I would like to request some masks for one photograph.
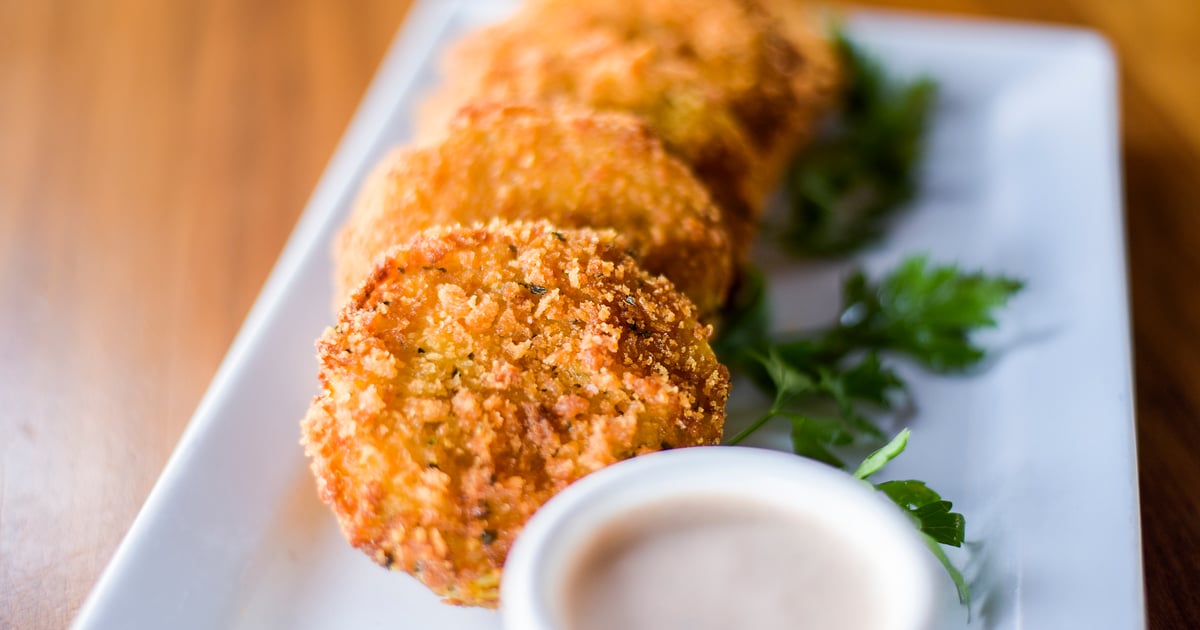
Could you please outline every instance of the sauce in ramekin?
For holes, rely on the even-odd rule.
[[[636,509],[594,534],[566,575],[566,618],[568,630],[661,630],[665,629],[716,630],[751,628],[762,630],[808,628],[827,630],[857,630],[877,627],[876,595],[871,592],[870,563],[825,524],[762,503],[725,496],[676,498]]]

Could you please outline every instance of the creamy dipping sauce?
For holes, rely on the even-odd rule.
[[[565,630],[661,630],[678,628],[692,630],[773,629],[862,630],[879,625],[867,562],[823,524],[762,504],[723,495],[672,500],[635,511],[594,536],[567,575]]]

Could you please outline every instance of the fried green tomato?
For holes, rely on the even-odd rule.
[[[431,127],[463,103],[475,100],[565,100],[600,109],[628,111],[644,118],[669,149],[692,167],[722,208],[737,251],[744,260],[767,196],[777,183],[783,164],[815,125],[815,117],[827,107],[830,87],[824,60],[816,46],[798,49],[773,14],[751,0],[588,0],[534,0],[510,20],[466,37],[446,62],[447,85],[425,108]]]
[[[545,220],[565,228],[586,227],[612,228],[624,236],[644,269],[667,277],[698,306],[702,315],[712,315],[723,305],[734,274],[730,238],[722,226],[720,213],[705,189],[682,163],[669,155],[645,125],[630,115],[541,106],[489,104],[469,106],[457,115],[445,136],[433,145],[402,149],[392,154],[368,180],[353,213],[334,247],[338,296],[347,296],[368,275],[377,256],[423,229],[439,225],[466,224],[498,218],[509,220]]]
[[[753,0],[777,27],[778,32],[797,53],[802,66],[790,73],[791,88],[797,105],[791,113],[793,123],[791,132],[780,136],[781,140],[774,151],[768,155],[768,171],[776,178],[780,177],[790,161],[812,137],[819,127],[821,120],[835,108],[846,79],[840,60],[834,46],[818,27],[817,21],[806,3],[799,0]]]
[[[707,343],[712,328],[698,323],[693,305],[665,279],[642,271],[625,252],[626,245],[613,231],[565,230],[543,223],[493,224],[434,228],[389,251],[318,343],[321,389],[302,424],[304,444],[323,500],[332,507],[349,541],[383,566],[411,573],[450,603],[495,607],[502,566],[512,543],[530,516],[553,495],[585,475],[626,458],[662,449],[719,443],[730,380]]]

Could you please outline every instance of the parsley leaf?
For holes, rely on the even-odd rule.
[[[874,485],[875,489],[883,493],[906,513],[921,533],[926,545],[942,565],[955,585],[961,603],[970,607],[970,594],[969,587],[963,575],[952,563],[940,545],[962,546],[965,535],[965,519],[963,515],[952,511],[953,503],[945,500],[923,482],[914,480],[889,481]],[[907,445],[910,430],[904,429],[886,445],[865,458],[853,474],[856,478],[866,480],[903,452]]]
[[[965,520],[962,515],[951,511],[953,506],[951,502],[943,500],[938,493],[929,488],[924,482],[913,480],[884,482],[875,486],[897,504],[908,511],[920,525],[921,530],[939,543],[959,547],[964,541]]]
[[[819,391],[818,384],[808,375],[785,362],[776,351],[770,350],[766,357],[758,356],[754,357],[762,364],[775,386],[775,401],[771,408],[777,411],[801,396]]]
[[[799,364],[784,358],[776,347],[770,347],[764,355],[751,352],[747,355],[765,375],[768,389],[773,393],[774,401],[766,413],[726,442],[731,445],[739,443],[773,418],[784,417],[793,422],[792,439],[794,452],[841,467],[841,461],[827,449],[831,446],[843,446],[851,443],[860,435],[881,439],[884,433],[860,411],[858,403],[863,400],[870,402],[887,399],[887,391],[895,387],[900,380],[881,366],[873,354],[845,371],[821,364]],[[795,409],[798,403],[808,402],[816,399],[833,401],[838,413],[836,420],[819,418]]]
[[[889,462],[903,452],[907,446],[910,430],[905,428],[887,444],[866,457],[853,474],[856,478],[865,480],[881,469]]]
[[[983,359],[985,352],[971,341],[974,332],[996,326],[994,313],[1024,288],[1023,282],[1000,275],[988,275],[978,271],[964,271],[955,265],[931,265],[924,255],[908,257],[878,282],[872,282],[861,270],[851,274],[843,284],[843,302],[838,322],[823,330],[785,337],[777,345],[780,356],[797,365],[834,365],[856,352],[890,351],[906,355],[935,372],[954,372],[969,368]],[[877,365],[865,364],[855,376],[857,384],[877,390],[902,387],[893,373]]]
[[[765,276],[761,270],[752,267],[747,269],[720,317],[721,325],[720,335],[712,343],[713,350],[725,365],[747,370],[754,362],[749,356],[769,345],[769,331],[771,327],[766,292]]]
[[[831,446],[845,446],[853,441],[853,435],[845,429],[842,421],[819,418],[797,413],[780,413],[792,422],[791,440],[794,453],[842,469],[845,463],[829,450]]]
[[[961,546],[965,533],[965,519],[962,514],[951,512],[952,503],[944,500],[922,482],[913,480],[886,482],[876,485],[877,489],[883,492],[905,511],[921,532],[928,547],[942,565],[955,585],[961,603],[969,607],[971,602],[969,587],[963,575],[952,563],[940,545]],[[913,503],[914,495],[921,495],[923,503]],[[915,494],[908,494],[912,488],[920,488]]]
[[[996,325],[994,313],[1024,286],[1011,278],[962,271],[954,265],[930,265],[925,256],[912,256],[876,283],[859,270],[844,282],[842,310],[838,322],[824,329],[798,335],[769,336],[765,331],[769,309],[761,273],[752,273],[714,345],[721,359],[735,372],[742,373],[775,399],[770,411],[728,441],[735,445],[775,417],[801,411],[794,407],[822,400],[834,403],[846,435],[882,441],[885,436],[869,417],[868,410],[892,410],[897,397],[907,393],[906,385],[897,373],[882,362],[881,353],[889,352],[907,355],[934,372],[962,371],[981,360],[985,352],[970,339],[974,331]],[[834,445],[828,431],[812,432],[810,421],[793,421],[793,446],[795,451],[831,463],[837,459],[828,449]]]
[[[1022,281],[960,269],[953,265],[931,265],[925,256],[911,256],[877,282],[858,270],[844,282],[842,310],[838,320],[827,328],[796,335],[772,336],[765,333],[769,309],[761,274],[755,274],[746,284],[714,347],[733,370],[748,376],[774,400],[765,413],[726,442],[737,445],[772,420],[787,420],[791,425],[791,442],[794,453],[840,468],[845,466],[837,450],[863,440],[883,443],[885,435],[871,419],[871,412],[893,410],[897,396],[908,393],[903,379],[882,360],[888,354],[906,355],[933,372],[952,372],[968,368],[982,360],[986,352],[971,339],[977,330],[996,326],[995,312],[1024,287]],[[964,578],[939,545],[962,546],[966,519],[950,503],[920,480],[885,481],[874,486],[905,511],[955,584],[960,599],[969,609],[970,593]],[[906,429],[869,456],[853,472],[864,481],[905,450],[909,434]],[[824,401],[836,417],[824,417],[813,412],[813,404]]]
[[[886,219],[915,195],[917,171],[937,90],[935,82],[927,78],[905,81],[889,76],[880,63],[853,43],[840,28],[832,35],[847,78],[839,116],[826,134],[793,163],[785,178],[785,191],[790,207],[789,223],[782,228],[783,244],[795,254],[820,257],[843,254],[879,237]]]
[[[994,313],[1024,288],[1024,282],[1004,276],[964,270],[955,265],[931,265],[924,254],[907,258],[878,282],[871,281],[861,269],[844,280],[841,310],[837,323],[824,329],[806,333],[770,337],[767,298],[761,272],[754,270],[726,316],[714,348],[723,362],[740,371],[752,371],[753,356],[773,349],[786,363],[814,374],[816,367],[837,365],[856,352],[892,351],[909,356],[935,372],[962,371],[978,363],[986,353],[970,339],[974,332],[996,326]],[[880,365],[877,358],[868,357],[847,377],[852,395],[887,406],[887,391],[904,388],[894,372]]]
[[[970,617],[971,595],[966,579],[949,558],[936,540],[925,533],[923,536],[927,547],[943,567],[955,585],[960,603],[967,607],[969,621]]]
[[[842,373],[843,382],[842,387],[847,396],[853,399],[864,400],[886,410],[893,409],[893,394],[905,392],[905,384],[893,370],[882,365],[877,353],[869,351],[862,360]]]
[[[925,256],[914,256],[905,260],[878,284],[870,282],[862,272],[855,273],[844,283],[842,311],[838,325],[820,338],[824,354],[831,357],[845,354],[859,348],[894,351],[907,355],[936,372],[960,371],[978,363],[986,353],[969,339],[975,331],[996,326],[994,312],[1024,287],[1021,281],[1002,276],[991,276],[978,272],[965,272],[953,265],[931,266]]]

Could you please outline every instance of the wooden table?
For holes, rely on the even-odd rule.
[[[67,626],[136,514],[239,326],[407,8],[405,0],[294,0],[290,2],[24,1],[0,2],[0,449],[0,629]],[[1086,25],[1107,32],[1120,55],[1123,73],[1124,144],[1134,311],[1146,584],[1151,628],[1190,628],[1200,616],[1200,456],[1200,113],[1200,4],[1192,0],[899,0],[878,4]]]

